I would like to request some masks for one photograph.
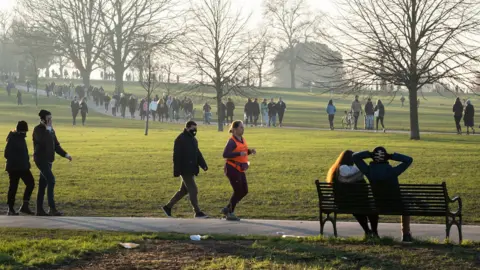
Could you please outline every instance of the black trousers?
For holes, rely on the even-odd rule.
[[[82,125],[85,125],[86,117],[87,116],[86,112],[81,112],[82,120]]]
[[[284,116],[284,112],[279,111],[278,114],[278,116],[279,124],[282,125]]]
[[[23,201],[30,201],[31,196],[34,189],[35,184],[34,182],[34,178],[30,170],[23,170],[21,171],[8,171],[10,183],[9,182],[8,199],[7,203],[9,207],[13,207],[15,203],[16,194],[18,189],[19,180],[22,179],[26,187],[24,192]]]
[[[457,132],[461,132],[461,126],[460,122],[462,118],[462,115],[458,116],[454,116],[456,126]]]
[[[335,128],[334,127],[334,116],[336,115],[332,114],[329,114],[328,117],[330,128],[331,129]]]
[[[227,207],[230,213],[234,212],[236,206],[248,193],[248,186],[246,176],[244,172],[239,171],[230,165],[226,164],[225,167],[225,174],[228,178],[233,189],[233,193],[230,199],[229,203]]]
[[[376,130],[378,130],[378,126],[379,120],[382,126],[382,128],[386,128],[384,126],[384,117],[382,116],[378,116],[376,120]]]

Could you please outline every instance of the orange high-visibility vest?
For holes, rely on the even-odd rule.
[[[243,142],[243,143],[238,140],[237,140],[235,136],[232,136],[231,139],[236,143],[236,147],[233,152],[243,152],[247,155],[243,156],[238,156],[234,158],[231,158],[227,159],[227,164],[229,164],[239,171],[242,172],[246,171],[242,169],[241,164],[248,164],[248,147],[246,142],[244,138],[242,138]]]

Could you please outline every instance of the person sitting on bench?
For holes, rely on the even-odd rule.
[[[400,209],[402,207],[402,203],[400,199],[400,193],[398,177],[400,175],[407,170],[414,160],[411,157],[396,153],[389,155],[384,147],[376,147],[373,152],[365,151],[353,154],[353,161],[358,168],[367,178],[371,184],[375,199],[384,200],[389,202],[398,199]],[[410,216],[402,216],[401,222],[402,224],[402,242],[412,242],[412,238],[410,228]],[[398,166],[393,166],[389,164],[388,160],[401,162]],[[368,165],[363,159],[370,158],[374,160]],[[395,208],[396,205],[389,205],[390,208]],[[380,208],[385,206],[379,205]]]
[[[353,158],[353,152],[350,150],[346,150],[340,154],[336,161],[329,170],[326,181],[334,184],[335,194],[335,199],[340,207],[348,207],[347,205],[343,205],[347,199],[351,201],[352,196],[356,197],[355,206],[361,206],[363,204],[368,203],[368,188],[363,192],[355,189],[355,194],[350,194],[353,188],[361,188],[365,186],[355,186],[350,184],[362,183],[366,183],[363,173],[354,165]],[[378,225],[379,215],[369,215],[353,214],[364,231],[366,237],[378,237]],[[368,221],[370,221],[371,229],[369,228]],[[366,195],[365,196],[361,195],[358,193]]]

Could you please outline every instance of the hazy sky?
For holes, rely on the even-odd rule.
[[[262,0],[233,0],[234,5],[243,6],[245,10],[249,10],[254,12],[253,16],[257,19],[261,17],[261,13],[260,9],[262,4]],[[313,9],[320,9],[326,12],[330,12],[334,9],[333,7],[332,0],[307,0]],[[17,0],[0,0],[0,9],[11,9]],[[253,11],[255,10],[258,12]],[[187,0],[184,1],[187,2]]]

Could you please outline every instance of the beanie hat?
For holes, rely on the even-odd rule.
[[[22,120],[17,123],[16,130],[18,132],[27,132],[28,130],[28,126],[27,122],[26,122]]]

